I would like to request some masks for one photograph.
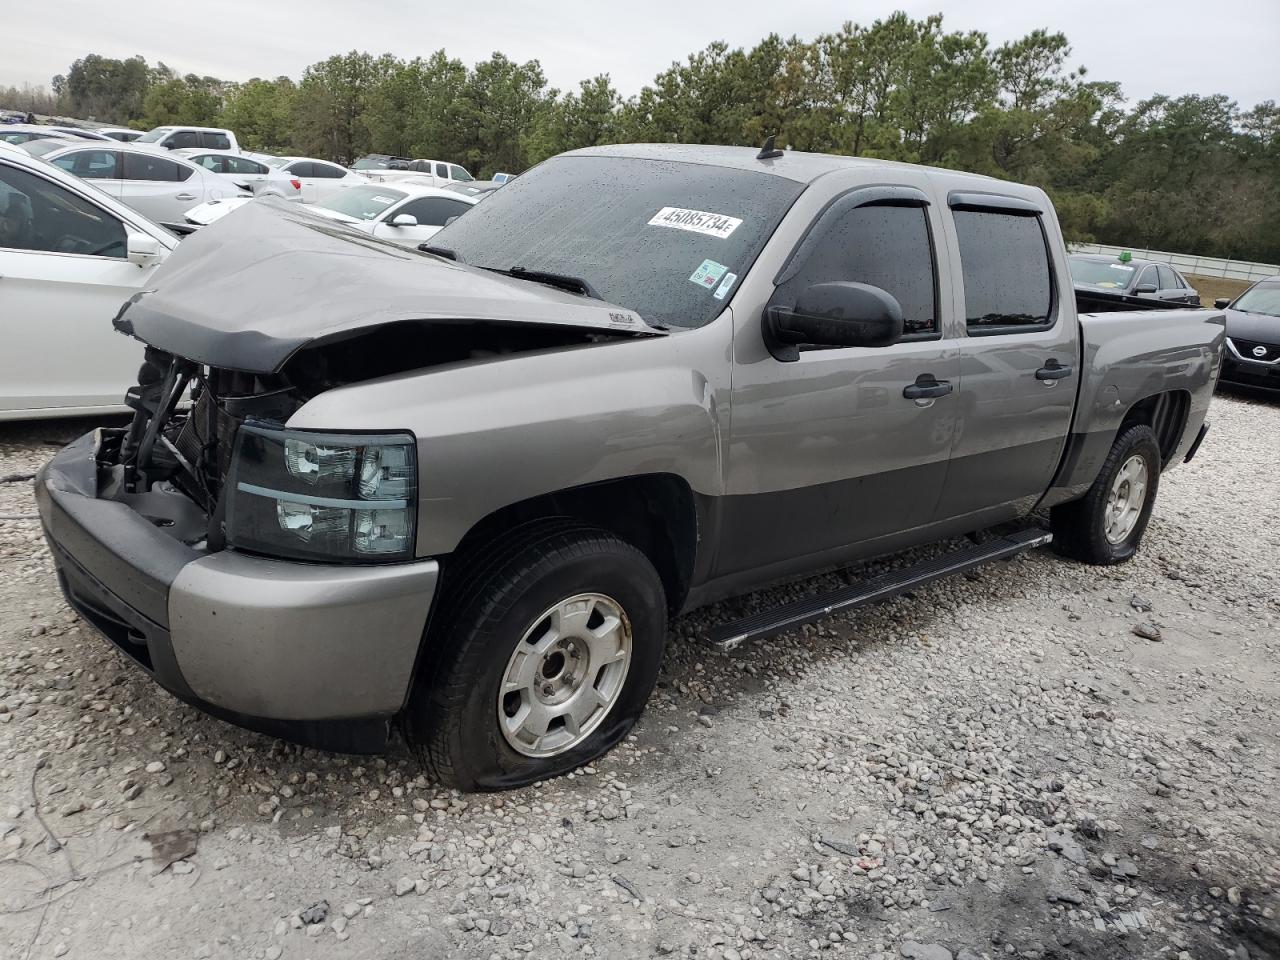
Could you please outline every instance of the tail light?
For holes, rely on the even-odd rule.
[[[299,179],[295,178],[291,178],[290,182],[295,190],[301,190],[301,183]]]

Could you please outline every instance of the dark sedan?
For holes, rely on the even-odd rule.
[[[1120,258],[1102,255],[1073,254],[1068,259],[1074,285],[1080,290],[1089,291],[1105,290],[1114,293],[1178,303],[1201,304],[1198,293],[1177,270],[1167,264],[1129,258]]]
[[[1220,381],[1264,389],[1280,391],[1280,275],[1257,282],[1233,301],[1224,298],[1215,301],[1215,308],[1225,309],[1227,338]]]

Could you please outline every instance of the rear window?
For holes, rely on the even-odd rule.
[[[1031,327],[1048,323],[1052,307],[1053,285],[1047,245],[1039,217],[986,210],[955,210],[953,216],[959,243],[963,280],[967,327],[978,330],[1006,327]]]

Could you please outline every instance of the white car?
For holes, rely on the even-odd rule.
[[[44,128],[55,133],[49,134],[74,139],[101,141],[113,139],[98,131],[67,125],[50,125]]]
[[[408,183],[372,184],[352,187],[314,205],[313,210],[322,216],[349,224],[369,234],[403,246],[414,247],[432,237],[449,221],[465,213],[478,202],[477,198],[458,194],[428,185]]]
[[[127,128],[123,128],[103,127],[105,128],[98,128],[96,132],[121,142],[132,142],[137,140],[143,136],[145,132]]]
[[[39,139],[54,138],[69,139],[63,134],[55,132],[54,128],[42,125],[24,124],[11,124],[7,125],[0,125],[0,141],[16,145]]]
[[[428,178],[434,186],[442,187],[452,183],[463,183],[473,181],[473,177],[465,168],[458,164],[428,159],[415,159],[408,162],[405,169],[394,169],[382,168],[361,170],[361,173],[373,181],[393,183],[408,179],[421,182]]]
[[[212,172],[226,177],[237,185],[243,185],[256,196],[272,195],[295,201],[302,201],[301,181],[290,173],[249,156],[228,151],[215,151],[199,149],[177,149],[174,153]]]
[[[300,180],[303,202],[311,204],[340,190],[369,183],[369,179],[331,162],[305,157],[281,157],[279,161],[279,168]]]
[[[206,169],[181,156],[113,141],[109,144],[78,144],[45,154],[44,160],[84,179],[93,181],[94,185],[156,222],[181,221],[186,210],[208,200],[245,194],[249,192],[229,179]]]
[[[144,350],[140,343],[117,332],[110,323],[124,301],[148,285],[156,267],[179,244],[177,238],[87,182],[20,151],[0,148],[0,311],[0,420],[92,414],[122,410],[125,391],[136,381]]]
[[[216,150],[229,150],[237,153],[241,152],[235,133],[228,129],[188,126],[162,126],[155,128],[139,137],[133,142],[171,150],[183,148],[200,148]]]

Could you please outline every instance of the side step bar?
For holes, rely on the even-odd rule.
[[[994,560],[1009,559],[1023,552],[1052,542],[1052,533],[1040,528],[1028,528],[991,541],[954,551],[910,567],[892,571],[859,583],[824,594],[790,603],[721,625],[709,634],[710,643],[726,653],[745,641],[768,637],[833,614],[890,598],[911,589],[973,568]]]

